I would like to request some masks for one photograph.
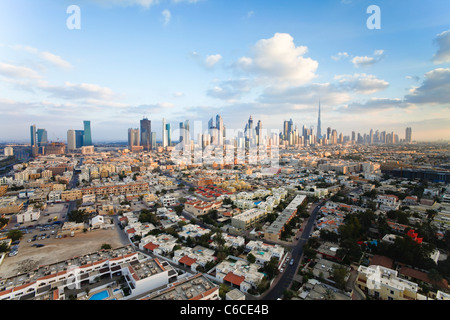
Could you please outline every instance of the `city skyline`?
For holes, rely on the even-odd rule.
[[[215,0],[189,1],[101,1],[78,1],[81,14],[81,28],[73,31],[67,27],[69,2],[61,2],[20,0],[0,3],[0,142],[29,142],[30,125],[46,128],[47,141],[66,141],[68,130],[89,118],[92,124],[91,133],[95,141],[127,141],[128,129],[137,127],[144,114],[152,122],[151,131],[156,133],[156,141],[163,141],[163,117],[174,131],[183,121],[203,121],[205,129],[212,114],[219,114],[226,128],[243,129],[250,114],[262,122],[264,128],[282,130],[283,122],[290,119],[298,126],[313,127],[316,134],[320,120],[321,134],[329,127],[350,136],[354,132],[367,133],[370,129],[397,133],[403,140],[406,128],[412,128],[414,141],[450,140],[450,25],[445,13],[450,11],[449,1],[433,1],[433,6],[423,1],[373,1],[381,10],[381,29],[371,30],[366,26],[368,3],[363,1],[299,1],[279,5],[266,1],[231,2]],[[319,101],[321,108],[319,121],[317,111]]]

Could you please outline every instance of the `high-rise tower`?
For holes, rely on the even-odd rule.
[[[411,143],[412,141],[412,131],[411,127],[407,127],[406,129],[405,138],[406,143]]]
[[[151,121],[144,117],[140,122],[140,135],[141,133],[140,141],[141,147],[142,145],[147,152],[151,149]]]
[[[319,105],[318,118],[317,135],[317,139],[321,139],[322,138],[321,133],[321,107],[320,102],[319,100]]]
[[[91,130],[90,121],[86,120],[84,122],[84,128],[83,145],[86,146],[92,146],[92,141]]]

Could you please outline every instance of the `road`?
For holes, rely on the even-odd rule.
[[[285,271],[277,276],[272,287],[261,296],[258,298],[261,300],[276,300],[284,295],[284,291],[290,287],[302,258],[303,252],[303,247],[306,243],[311,235],[316,218],[320,208],[320,204],[313,209],[305,227],[301,234],[301,238],[299,239],[297,243],[294,247],[291,252],[291,259],[295,259],[292,265],[288,264]]]

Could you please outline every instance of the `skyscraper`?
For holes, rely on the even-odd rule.
[[[167,146],[171,146],[171,132],[170,123],[167,123],[166,126],[167,142]]]
[[[219,115],[217,115],[216,118],[216,125],[218,132],[217,131],[218,137],[218,141],[216,142],[220,145],[223,145],[224,131],[224,126],[222,117]]]
[[[37,144],[39,147],[46,146],[48,144],[47,131],[44,129],[37,129]]]
[[[84,146],[84,130],[75,130],[76,144],[76,148],[82,148],[80,147]]]
[[[143,146],[145,150],[149,151],[151,148],[151,121],[144,117],[140,122],[140,134],[141,132],[140,142],[141,146]]]
[[[318,118],[317,135],[317,139],[321,139],[322,138],[321,131],[321,107],[320,102],[319,100],[319,105]]]
[[[67,147],[68,151],[71,151],[76,149],[76,131],[71,129],[67,131]]]
[[[31,147],[33,147],[37,146],[36,137],[36,127],[37,126],[33,125],[29,127],[31,128],[30,129]]]
[[[411,127],[407,127],[406,129],[405,140],[406,143],[411,143],[412,139],[412,131]]]
[[[139,130],[138,128],[132,129],[134,128],[129,128],[128,131],[128,145],[131,150],[133,146],[138,146],[140,145]]]
[[[162,147],[165,148],[168,146],[168,134],[166,125],[166,121],[163,117],[162,122]]]
[[[83,146],[92,146],[92,141],[91,130],[90,121],[86,120],[82,123],[84,123],[84,129],[83,142]]]

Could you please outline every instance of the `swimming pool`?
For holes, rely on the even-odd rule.
[[[109,297],[109,294],[107,290],[104,290],[95,294],[90,298],[88,299],[91,300],[103,300]]]

